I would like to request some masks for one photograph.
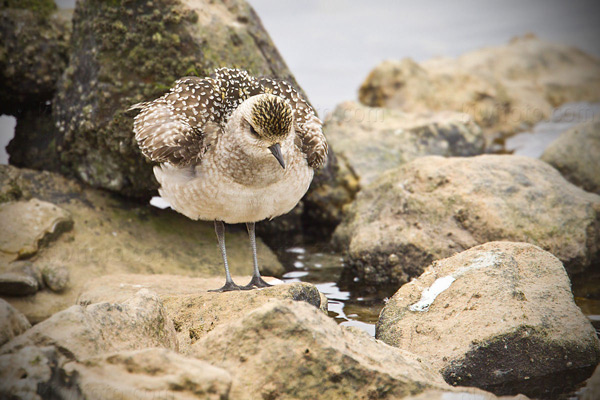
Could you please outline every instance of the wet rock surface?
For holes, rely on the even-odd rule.
[[[0,346],[32,327],[31,325],[25,316],[4,300],[0,298]]]
[[[101,191],[90,189],[54,173],[33,171],[0,165],[0,198],[21,202],[36,198],[67,211],[73,221],[73,229],[65,233],[29,260],[29,266],[16,266],[10,262],[12,256],[0,252],[0,274],[6,272],[16,272],[30,283],[31,290],[26,293],[21,288],[14,289],[12,293],[33,294],[25,297],[6,297],[7,301],[26,315],[32,323],[36,323],[74,304],[83,285],[93,278],[108,274],[125,273],[151,274],[166,273],[197,277],[224,276],[223,266],[212,224],[192,221],[170,210],[159,210],[139,205]],[[246,275],[252,272],[251,252],[246,232],[228,227],[226,238],[231,271],[236,275]],[[258,244],[258,256],[264,275],[281,275],[285,271],[274,255],[259,239]]]
[[[57,82],[67,65],[71,25],[68,13],[58,11],[54,1],[48,0],[21,1],[16,0],[4,1],[0,8],[0,114],[21,115],[25,109],[38,109],[39,105],[53,98]]]
[[[373,398],[396,398],[418,393],[428,388],[449,389],[439,375],[430,368],[427,362],[411,354],[378,342],[363,332],[352,329],[344,329],[313,307],[302,302],[292,302],[288,300],[268,303],[239,319],[215,329],[193,345],[191,350],[194,355],[230,372],[232,376],[231,398],[292,398],[303,399],[326,398]]]
[[[425,155],[458,156],[471,156],[483,153],[485,144],[482,131],[468,114],[452,112],[428,113],[406,113],[389,109],[368,107],[352,102],[346,102],[339,105],[327,119],[324,128],[328,140],[335,149],[338,155],[348,162],[355,173],[359,176],[361,185],[369,185],[383,172]]]
[[[581,101],[598,101],[600,89],[600,60],[575,48],[543,41],[531,35],[511,40],[507,45],[482,49],[467,53],[455,59],[437,58],[419,64],[410,59],[398,61],[385,61],[373,69],[360,88],[359,95],[361,103],[375,107],[382,107],[412,111],[437,111],[450,110],[469,113],[474,119],[490,136],[510,134],[549,117],[554,108],[566,102]]]
[[[580,124],[564,133],[547,147],[541,157],[543,161],[547,162],[561,172],[561,173],[567,180],[589,192],[600,194],[600,165],[597,158],[600,154],[600,122],[592,121]]]
[[[548,398],[567,392],[590,375],[600,359],[600,344],[593,327],[574,302],[569,279],[560,261],[551,254],[529,243],[491,242],[433,263],[420,277],[401,287],[383,309],[378,323],[376,337],[391,345],[408,350],[431,360],[434,367],[439,369],[448,383],[463,386],[474,386],[502,395],[522,393],[537,398]]]
[[[158,294],[165,306],[168,317],[173,320],[181,353],[188,354],[193,343],[222,324],[242,318],[254,309],[272,301],[284,299],[306,302],[326,313],[327,305],[314,285],[307,283],[299,283],[283,284],[258,290],[217,293],[207,291],[223,286],[223,278],[190,278],[172,275],[109,275],[90,281],[82,290],[77,302],[82,305],[104,301],[117,302],[129,297],[136,291],[145,288]],[[251,277],[234,277],[234,281],[244,285]],[[270,277],[266,281],[273,281]]]
[[[496,240],[524,241],[535,244],[556,255],[564,264],[569,274],[576,274],[599,262],[600,224],[600,196],[584,191],[568,182],[554,169],[544,162],[526,157],[486,155],[466,158],[423,157],[383,174],[379,180],[359,193],[345,220],[337,229],[334,237],[338,244],[348,249],[348,261],[345,274],[358,278],[361,285],[368,287],[385,284],[402,284],[421,273],[428,263],[485,242]]]

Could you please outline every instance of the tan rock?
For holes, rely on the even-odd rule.
[[[82,363],[69,362],[60,369],[71,383],[62,390],[69,391],[79,397],[94,399],[101,398],[116,398],[126,400],[137,400],[143,398],[166,398],[176,400],[199,398],[206,399],[227,399],[231,384],[231,377],[229,373],[200,360],[183,356],[165,348],[148,348],[144,349],[114,353],[86,360]]]
[[[349,210],[346,218],[335,232],[335,241],[348,249],[347,275],[358,278],[362,286],[393,285],[402,284],[421,273],[426,265],[436,259],[447,257],[476,245],[495,240],[523,241],[535,244],[557,256],[571,275],[579,273],[600,260],[600,196],[586,192],[568,182],[554,169],[542,161],[526,157],[503,155],[486,155],[467,158],[422,157],[386,173],[372,185],[362,190]]]
[[[524,394],[537,398],[543,398],[572,390],[574,385],[586,379],[600,360],[600,345],[595,330],[574,302],[569,279],[560,261],[551,254],[529,243],[491,242],[433,263],[420,277],[401,287],[382,310],[377,326],[376,337],[391,345],[413,352],[430,360],[435,368],[439,369],[447,382],[453,385],[474,386],[502,395]]]
[[[70,230],[73,226],[73,221],[69,212],[51,203],[34,198],[27,201],[8,202],[0,204],[0,224],[2,228],[0,232],[0,251],[6,254],[13,259],[30,257],[37,252],[41,244],[57,238],[62,233]]]
[[[0,346],[29,329],[31,325],[25,316],[8,303],[2,299],[0,299]]]
[[[553,109],[563,103],[577,101],[598,101],[600,97],[600,60],[575,48],[543,41],[532,35],[528,35],[513,40],[507,45],[476,50],[455,59],[437,58],[418,64],[409,59],[398,61],[386,61],[376,67],[361,85],[359,96],[361,102],[369,106],[391,108],[411,112],[451,110],[468,113],[491,136],[496,133],[511,134],[541,120],[549,118]]]
[[[141,289],[132,297],[124,301],[111,303],[106,302],[83,306],[76,305],[57,313],[0,347],[0,354],[14,353],[25,347],[32,346],[54,346],[61,349],[61,353],[71,360],[81,360],[108,352],[158,346],[177,350],[177,341],[172,322],[167,316],[162,303],[157,295],[145,289]]]
[[[38,270],[53,265],[68,269],[70,277],[68,286],[58,293],[48,290],[40,290],[34,296],[19,298],[14,297],[6,298],[11,304],[25,314],[32,323],[36,323],[74,304],[82,287],[87,281],[102,275],[124,273],[153,274],[157,273],[176,274],[193,277],[225,276],[212,223],[192,221],[170,210],[160,210],[147,206],[142,206],[97,190],[86,188],[57,174],[21,169],[0,164],[0,199],[15,201],[34,197],[54,204],[70,213],[74,226],[70,232],[65,233],[30,260]],[[228,253],[232,275],[252,274],[252,258],[247,232],[229,229],[226,234]],[[258,240],[258,255],[264,275],[281,275],[285,271],[276,257],[262,241]],[[0,271],[5,272],[3,266],[0,252]]]
[[[158,294],[164,304],[168,318],[173,320],[179,344],[179,351],[185,354],[189,353],[189,346],[220,325],[245,317],[252,310],[277,299],[287,299],[307,302],[327,313],[327,303],[323,304],[321,295],[314,285],[300,282],[287,284],[282,284],[258,290],[225,292],[221,293],[207,292],[223,285],[223,278],[193,278],[169,275],[135,275],[111,275],[98,278],[89,282],[83,289],[77,301],[81,305],[102,302],[120,302],[130,297],[142,287]],[[245,284],[249,277],[234,277],[234,281]],[[268,277],[266,281],[273,281]]]
[[[556,168],[567,180],[589,192],[600,194],[600,163],[598,160],[600,153],[600,122],[592,121],[580,124],[565,132],[556,140],[549,145],[541,156],[541,159]]]
[[[485,142],[482,131],[474,122],[470,115],[456,112],[424,113],[406,113],[395,110],[368,107],[352,102],[339,104],[325,122],[324,130],[328,140],[339,156],[346,160],[359,177],[361,185],[366,185],[372,182],[383,172],[424,155],[459,156],[468,156],[482,154]]]
[[[355,399],[359,398],[390,399],[418,393],[429,388],[449,389],[438,374],[430,369],[427,362],[409,353],[386,345],[355,329],[344,329],[316,309],[304,303],[279,300],[266,304],[240,319],[219,326],[192,345],[192,351],[196,356],[230,372],[233,379],[230,397],[237,399],[270,398],[289,398],[300,399],[333,398]]]

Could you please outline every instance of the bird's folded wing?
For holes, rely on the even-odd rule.
[[[319,168],[325,164],[327,157],[328,147],[327,142],[322,130],[322,122],[316,115],[313,109],[303,97],[288,83],[284,81],[267,78],[263,78],[259,81],[265,93],[269,93],[283,97],[288,100],[294,112],[295,128],[297,134],[300,139],[300,148],[307,158],[308,164],[313,168]]]
[[[139,103],[130,108],[142,110],[135,118],[133,130],[135,134],[135,138],[143,154],[152,161],[162,163],[167,162],[176,166],[185,166],[199,163],[205,150],[204,141],[204,125],[206,124],[208,112],[200,104],[203,97],[208,98],[213,87],[211,80],[204,80],[193,77],[179,79],[169,93],[151,102]]]

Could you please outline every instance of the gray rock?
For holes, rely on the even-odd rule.
[[[39,400],[49,398],[48,394],[55,394],[51,383],[60,356],[54,346],[41,347],[29,346],[20,349],[12,354],[0,355],[0,397],[8,399],[32,399]]]
[[[102,275],[132,273],[153,275],[158,273],[198,277],[219,276],[222,280],[224,273],[212,223],[193,221],[170,210],[159,210],[110,195],[105,192],[84,187],[76,182],[54,173],[35,171],[0,165],[0,207],[2,198],[12,201],[23,201],[33,197],[55,204],[70,214],[76,228],[63,234],[53,243],[35,256],[29,274],[37,273],[41,289],[45,284],[39,270],[49,266],[66,267],[70,276],[68,285],[61,291],[41,290],[29,297],[11,297],[6,299],[34,324],[74,304],[76,299],[85,283]],[[227,229],[227,243],[231,272],[235,275],[250,275],[252,270],[251,255],[247,233],[241,230]],[[280,276],[285,272],[275,255],[262,241],[257,240],[258,254],[262,274]],[[0,274],[12,269],[13,263],[7,264],[13,257],[0,251]]]
[[[0,299],[0,346],[29,329],[32,326],[24,315],[2,299]]]
[[[3,228],[0,232],[0,252],[11,255],[13,259],[32,257],[37,252],[40,246],[48,243],[73,227],[73,220],[69,212],[54,204],[34,198],[27,201],[4,202],[0,204],[0,224]]]
[[[583,123],[565,132],[556,140],[549,145],[541,156],[542,160],[550,164],[558,170],[569,181],[587,191],[600,194],[600,164],[598,160],[600,153],[600,122],[592,122]]]
[[[55,92],[56,84],[67,64],[70,35],[70,15],[63,12],[57,12],[55,3],[51,0],[17,1],[4,1],[0,14],[0,84],[0,114],[20,115],[25,109],[38,109],[47,101],[51,100]]]
[[[216,328],[191,346],[195,356],[228,371],[233,376],[230,398],[292,398],[296,399],[339,398],[349,399],[366,398],[378,399],[403,397],[409,394],[417,394],[429,388],[440,389],[450,389],[436,372],[432,371],[427,362],[407,352],[386,345],[355,329],[344,329],[315,308],[303,302],[277,300],[264,305],[243,317]]]
[[[507,45],[481,49],[467,53],[455,59],[437,58],[418,64],[409,59],[398,61],[385,61],[372,70],[359,89],[359,99],[365,105],[403,110],[407,112],[440,111],[451,110],[470,114],[478,125],[482,127],[490,139],[498,133],[506,135],[520,130],[541,120],[549,118],[554,108],[564,103],[578,101],[598,101],[600,97],[600,60],[576,48],[539,40],[533,34],[511,40]]]
[[[382,310],[376,329],[376,337],[391,345],[413,352],[430,360],[441,372],[447,382],[453,385],[474,386],[501,395],[525,394],[537,398],[545,398],[572,390],[575,385],[589,377],[600,358],[600,345],[595,330],[574,302],[569,279],[560,261],[551,254],[531,244],[506,242],[491,242],[433,263],[420,277],[401,287]]]
[[[68,286],[70,278],[69,270],[66,267],[54,264],[50,264],[44,266],[41,270],[42,275],[44,284],[51,290],[55,292],[60,292],[64,290]]]
[[[68,67],[58,84],[57,94],[53,102],[53,115],[60,130],[57,138],[64,167],[92,186],[100,187],[138,198],[147,198],[158,188],[150,165],[140,153],[132,135],[132,114],[125,111],[133,104],[159,97],[180,77],[192,75],[207,76],[216,68],[224,66],[242,66],[252,74],[273,76],[297,84],[251,6],[243,0],[213,2],[206,0],[154,0],[150,2],[121,4],[88,0],[77,2],[73,18],[72,49]]]
[[[445,158],[434,156],[422,157],[386,173],[372,185],[361,190],[343,222],[336,230],[334,239],[339,246],[349,249],[345,276],[358,277],[361,285],[373,287],[384,284],[399,285],[420,274],[428,263],[489,241],[499,240],[520,241],[533,243],[556,255],[564,264],[569,274],[577,274],[600,261],[600,196],[586,192],[568,182],[554,169],[542,161],[525,157],[504,155],[486,155],[467,158]]]
[[[325,123],[324,130],[331,145],[342,158],[348,162],[360,179],[361,186],[371,184],[382,172],[399,166],[416,158],[426,155],[457,156],[471,156],[483,153],[485,144],[483,134],[470,115],[455,112],[423,113],[409,113],[381,108],[366,107],[353,102],[346,102],[337,106]]]
[[[300,282],[288,284],[281,284],[259,290],[243,291],[236,291],[221,293],[208,292],[208,290],[220,287],[223,283],[223,278],[194,278],[170,275],[109,275],[92,280],[86,284],[76,302],[82,305],[100,302],[119,302],[129,297],[142,287],[158,294],[165,306],[168,318],[173,320],[181,353],[187,354],[191,345],[203,336],[217,327],[230,321],[239,319],[247,315],[250,311],[276,299],[287,299],[306,302],[327,313],[327,303],[313,284]],[[244,285],[249,277],[234,277],[234,281]],[[267,282],[273,280],[266,277]]]
[[[197,398],[218,400],[228,398],[231,384],[231,377],[229,373],[206,362],[192,358],[182,356],[171,350],[159,348],[149,348],[109,354],[99,357],[86,360],[82,363],[74,362],[67,363],[60,370],[66,377],[64,387],[77,397],[94,399],[99,398],[137,399],[144,398],[164,398],[179,400]]]
[[[56,314],[0,347],[0,354],[15,353],[24,347],[33,346],[56,346],[70,360],[82,360],[104,353],[148,347],[163,347],[177,350],[177,341],[172,322],[167,316],[163,305],[158,296],[146,289],[141,289],[132,297],[119,303],[97,303],[87,306],[73,306]]]

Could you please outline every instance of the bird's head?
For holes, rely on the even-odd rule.
[[[259,151],[265,152],[266,149],[274,156],[282,167],[285,168],[285,162],[282,152],[281,147],[289,135],[293,128],[293,112],[291,106],[282,98],[278,96],[270,94],[262,94],[253,96],[246,100],[238,107],[241,115],[239,128],[242,132],[243,140]]]

